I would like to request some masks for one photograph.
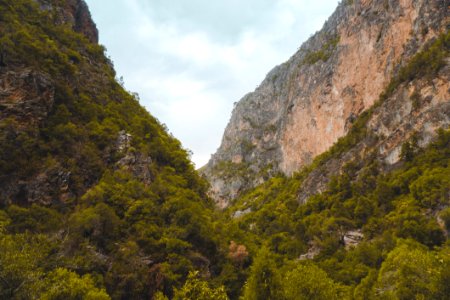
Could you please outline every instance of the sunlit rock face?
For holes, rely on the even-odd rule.
[[[371,134],[359,142],[348,151],[327,161],[320,167],[310,173],[304,180],[298,193],[298,201],[303,204],[310,196],[326,190],[328,183],[333,176],[339,175],[345,165],[350,162],[363,163],[370,160],[371,155],[375,155],[381,169],[387,171],[400,161],[401,148],[405,141],[410,141],[414,136],[419,147],[424,147],[430,143],[436,135],[437,129],[450,127],[450,66],[449,61],[434,78],[419,78],[407,83],[401,84],[392,95],[385,100],[381,105],[375,108],[367,123],[367,129]]]
[[[357,116],[374,104],[399,67],[403,64],[425,44],[445,30],[445,25],[448,21],[447,4],[438,0],[403,0],[399,1],[377,0],[355,0],[342,2],[320,31],[313,35],[287,62],[274,68],[255,91],[244,96],[235,106],[230,121],[225,130],[220,147],[202,171],[211,183],[211,195],[222,208],[241,193],[279,172],[289,175],[311,162],[313,158],[329,149],[337,140],[348,132]],[[429,102],[426,106],[433,106],[435,102]],[[391,160],[396,161],[393,153]]]

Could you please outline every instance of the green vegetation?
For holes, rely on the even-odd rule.
[[[198,276],[198,272],[191,272],[188,277],[187,281],[181,289],[176,290],[174,298],[176,300],[227,300],[228,298],[224,288],[222,287],[214,289],[210,288],[207,282],[199,279]]]
[[[346,296],[338,285],[331,280],[326,273],[314,264],[300,264],[294,269],[287,273],[283,281],[283,288],[286,300],[297,300],[320,299],[340,299]]]
[[[297,205],[296,196],[301,179],[276,177],[243,196],[230,210],[231,215],[233,211],[251,207],[251,212],[235,219],[230,219],[233,228],[238,228],[247,233],[239,238],[242,243],[250,246],[250,253],[256,253],[258,248],[266,246],[264,264],[258,260],[258,255],[254,261],[244,291],[244,299],[350,299],[354,297],[358,299],[409,299],[413,298],[444,299],[445,283],[448,278],[447,270],[450,266],[448,241],[435,216],[436,211],[447,224],[449,207],[450,167],[450,131],[441,130],[437,141],[424,150],[418,150],[409,161],[405,161],[403,167],[387,174],[380,173],[378,164],[374,159],[360,166],[356,161],[348,164],[341,174],[330,182],[326,191],[310,198],[305,205]],[[345,248],[344,237],[346,232],[360,230],[365,238],[354,248]],[[319,249],[313,261],[298,262],[298,256],[314,249]],[[265,291],[269,294],[271,290],[281,291],[282,296],[267,298],[252,295]],[[287,276],[286,280],[280,280],[280,276]],[[264,274],[271,278],[259,278]],[[327,286],[321,289],[320,284]]]
[[[159,291],[172,298],[175,288],[182,287],[190,271],[215,266],[210,275],[215,279],[224,267],[232,273],[240,273],[226,254],[229,241],[221,239],[212,201],[206,196],[207,184],[196,172],[180,142],[167,133],[166,129],[139,104],[137,98],[129,93],[116,81],[111,62],[105,56],[103,47],[90,43],[82,34],[76,33],[67,24],[55,25],[61,7],[68,5],[66,1],[46,1],[54,6],[51,10],[41,10],[37,2],[30,0],[0,1],[0,47],[7,69],[15,72],[28,68],[50,78],[55,90],[55,102],[47,117],[37,126],[25,123],[13,115],[0,121],[0,183],[5,184],[34,178],[40,174],[70,174],[65,190],[51,190],[49,206],[41,206],[44,201],[28,206],[20,198],[0,199],[0,299],[147,299]],[[150,180],[144,183],[134,176],[132,170],[116,163],[123,157],[135,153],[151,158],[147,164]],[[116,145],[121,130],[132,136],[129,147],[120,151]],[[60,201],[61,193],[67,195]]]
[[[263,299],[279,299],[282,297],[281,290],[281,281],[280,274],[277,272],[275,263],[271,253],[269,252],[267,248],[262,248],[258,253],[254,261],[250,270],[250,275],[244,287],[243,296],[244,299],[254,300]]]
[[[377,297],[389,299],[444,299],[445,295],[440,294],[439,285],[443,283],[441,273],[446,266],[448,269],[448,258],[443,262],[445,253],[436,254],[428,251],[426,247],[414,242],[407,241],[400,244],[392,251],[388,255],[381,267],[375,286]]]
[[[365,161],[356,158],[345,166],[340,175],[332,179],[327,190],[320,194],[310,197],[305,205],[298,205],[297,195],[303,179],[311,172],[320,168],[329,159],[337,158],[363,140],[376,138],[366,130],[366,124],[375,109],[403,83],[416,78],[431,78],[441,69],[425,66],[429,58],[448,57],[448,33],[442,35],[416,56],[399,72],[375,106],[360,116],[353,125],[348,135],[340,139],[330,150],[316,158],[312,164],[291,178],[275,177],[244,195],[229,209],[230,215],[248,208],[250,212],[237,218],[230,218],[231,228],[238,228],[246,233],[245,237],[236,232],[233,238],[248,246],[251,254],[257,253],[259,248],[266,247],[271,252],[266,256],[271,257],[270,273],[272,277],[263,282],[273,282],[272,286],[250,284],[255,275],[251,267],[243,299],[253,299],[251,295],[262,290],[282,290],[276,299],[292,299],[293,295],[299,299],[331,299],[336,298],[353,299],[446,299],[448,292],[446,285],[450,263],[448,241],[445,234],[450,224],[449,212],[450,144],[450,131],[440,130],[438,139],[426,149],[419,149],[415,135],[402,146],[403,166],[386,174],[380,172],[381,167],[373,155],[367,155]],[[356,246],[348,248],[344,243],[346,232],[359,230],[365,236]],[[326,295],[311,294],[319,289],[318,285],[319,279],[309,282],[310,276],[318,278],[329,287],[319,290],[331,293]],[[300,255],[311,251],[315,257],[309,262],[297,261]],[[415,77],[407,76],[418,65],[422,65],[423,71]],[[280,276],[292,276],[290,280],[281,280],[285,284],[279,287]],[[447,228],[441,227],[435,215],[439,216]],[[295,274],[296,267],[303,271]]]
[[[41,11],[33,0],[8,1],[0,8],[1,22],[0,35],[1,50],[9,67],[24,65],[33,69],[50,75],[55,84],[55,101],[54,108],[41,128],[25,128],[12,117],[0,122],[1,133],[0,138],[2,146],[0,150],[0,173],[2,177],[19,176],[25,177],[38,172],[42,165],[42,161],[70,170],[73,183],[70,187],[74,194],[79,195],[92,183],[100,178],[104,170],[110,166],[104,157],[107,150],[112,151],[108,154],[113,158],[122,155],[112,150],[120,130],[124,130],[133,136],[132,146],[153,159],[155,172],[162,165],[172,167],[189,177],[193,186],[199,181],[185,151],[181,148],[180,143],[166,132],[163,126],[139,105],[138,101],[117,83],[111,63],[103,54],[104,49],[100,46],[89,43],[84,36],[71,30],[68,25],[54,26],[57,10]]]
[[[303,64],[312,65],[320,61],[326,62],[330,58],[337,46],[341,37],[337,36],[335,37],[329,38],[322,46],[322,48],[314,52],[310,52],[306,54],[304,60],[303,59]]]
[[[249,171],[248,169],[249,165],[246,163],[240,162],[242,163],[234,163],[230,161],[220,161],[213,167],[212,172],[217,175],[224,178],[237,176],[244,177],[248,175]]]
[[[418,54],[399,72],[375,106],[357,118],[348,134],[306,168],[291,178],[276,176],[240,197],[227,211],[219,215],[207,195],[208,185],[194,170],[187,153],[159,122],[139,105],[137,97],[130,94],[116,81],[114,71],[101,46],[92,44],[81,34],[76,33],[67,25],[55,25],[59,9],[67,2],[58,0],[45,1],[55,6],[45,12],[32,0],[0,1],[0,50],[4,55],[7,69],[13,71],[27,68],[49,77],[55,89],[55,102],[48,115],[38,126],[29,124],[12,115],[0,121],[0,182],[5,185],[33,180],[44,174],[70,174],[65,187],[48,191],[48,199],[37,198],[34,204],[27,203],[20,191],[18,196],[0,200],[0,299],[336,299],[444,299],[449,295],[450,255],[448,236],[450,229],[449,189],[450,185],[450,132],[441,129],[436,140],[425,149],[420,149],[414,137],[402,146],[402,165],[385,174],[376,158],[369,154],[364,162],[357,157],[347,164],[322,193],[310,197],[305,205],[298,202],[298,194],[302,182],[310,172],[320,169],[327,160],[337,158],[365,139],[374,138],[365,126],[376,107],[396,90],[399,85],[418,78],[432,79],[442,67],[449,54],[449,33],[442,35]],[[217,165],[214,171],[221,175],[254,176],[248,172],[249,164],[224,162]],[[144,163],[149,179],[141,181],[131,166],[118,163],[121,159],[138,154],[149,159]],[[329,39],[322,50],[308,55],[306,64],[328,60],[340,39]],[[344,245],[349,231],[362,233],[362,240],[353,246]],[[116,145],[120,131],[131,135],[130,144],[122,149]],[[267,177],[272,167],[259,171]],[[248,213],[232,218],[238,210]],[[314,259],[304,261],[305,253]],[[243,148],[254,146],[243,142]]]

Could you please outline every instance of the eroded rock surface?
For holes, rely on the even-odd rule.
[[[419,147],[424,147],[430,143],[436,134],[436,130],[440,128],[450,128],[450,66],[448,61],[447,64],[434,79],[430,80],[425,78],[415,80],[406,84],[402,84],[393,95],[384,101],[382,105],[376,108],[367,123],[369,135],[348,151],[337,157],[327,161],[324,165],[310,173],[303,182],[298,198],[302,204],[312,195],[324,191],[332,176],[339,174],[346,163],[357,160],[362,164],[370,156],[376,156],[381,168],[387,170],[400,161],[401,146],[415,136]]]
[[[137,178],[146,184],[150,183],[152,179],[152,174],[150,168],[152,161],[151,157],[148,156],[136,151],[131,147],[132,135],[124,131],[120,131],[116,143],[116,147],[115,151],[120,152],[123,156],[116,164],[116,168],[121,168],[130,172]]]
[[[24,126],[37,126],[48,114],[54,103],[54,95],[55,91],[52,83],[50,77],[43,73],[37,72],[30,69],[18,69],[16,70],[10,70],[4,73],[0,73],[0,119],[11,118]]]
[[[285,63],[274,68],[255,91],[243,97],[235,107],[219,148],[202,171],[211,183],[211,195],[222,208],[242,192],[261,183],[265,179],[279,172],[289,175],[312,162],[313,158],[325,151],[348,132],[354,120],[365,110],[372,106],[397,70],[427,42],[443,31],[448,20],[447,5],[440,0],[403,0],[399,1],[371,0],[357,0],[351,2],[343,1],[321,30],[312,37]],[[448,99],[442,90],[435,98],[442,99],[425,103],[429,115],[434,110],[441,110],[438,105]],[[390,160],[395,161],[395,156],[387,142],[385,151],[391,153]],[[423,125],[431,130],[437,126],[425,121]],[[428,86],[420,93],[433,93]],[[371,124],[381,121],[375,117]],[[403,114],[408,114],[408,109],[404,107]]]
[[[92,20],[90,12],[86,3],[82,0],[68,0],[64,5],[58,6],[57,22],[61,24],[70,24],[74,31],[82,33],[93,43],[98,43],[98,30],[95,23]],[[41,6],[42,9],[48,10],[52,9],[51,1],[47,0],[36,0]]]

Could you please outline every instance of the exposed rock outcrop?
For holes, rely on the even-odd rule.
[[[3,120],[8,118],[12,118],[19,124],[23,126],[38,126],[41,121],[46,118],[54,103],[54,95],[55,91],[51,80],[48,75],[28,69],[18,69],[16,70],[10,70],[4,73],[0,73],[0,119]]]
[[[87,5],[84,0],[69,0],[63,5],[57,5],[57,23],[62,24],[70,24],[74,31],[82,33],[93,43],[98,43],[98,30],[96,26],[91,17],[91,15]],[[41,6],[42,9],[49,10],[53,8],[51,1],[47,0],[37,0]]]
[[[321,250],[317,245],[311,244],[307,252],[299,256],[299,260],[311,260],[315,258],[320,252]]]
[[[312,161],[314,157],[322,153],[348,132],[357,116],[373,105],[398,68],[403,64],[427,42],[443,31],[448,20],[448,8],[444,1],[434,0],[408,0],[396,1],[374,0],[342,1],[321,31],[312,37],[285,63],[273,69],[257,89],[240,100],[235,107],[219,148],[202,171],[211,183],[211,194],[222,208],[242,192],[261,183],[264,179],[278,172],[290,175]],[[427,102],[424,106],[433,111],[441,109],[442,100],[448,100],[441,90],[436,96],[439,100]],[[438,125],[424,120],[424,127],[429,127],[428,133]],[[391,160],[396,161],[390,147],[384,151],[391,153]],[[426,88],[421,93],[435,93]],[[371,124],[376,127],[377,120],[375,116]],[[404,136],[409,134],[410,130],[405,128]],[[404,113],[409,114],[407,107]]]
[[[302,204],[312,195],[324,191],[331,177],[339,174],[345,164],[356,159],[363,162],[368,156],[375,154],[382,168],[387,170],[399,161],[402,145],[414,136],[417,140],[418,146],[423,147],[430,143],[438,128],[448,128],[450,124],[450,89],[449,85],[450,79],[450,67],[448,63],[440,72],[437,77],[432,80],[422,78],[400,86],[394,94],[383,102],[383,104],[375,109],[367,124],[370,135],[361,141],[354,147],[340,156],[327,161],[324,165],[310,173],[303,182],[299,195],[299,200]]]
[[[131,147],[132,135],[124,131],[120,131],[117,139],[115,152],[116,151],[125,155],[116,163],[117,168],[122,168],[130,172],[137,178],[146,184],[150,183],[152,179],[152,176],[150,168],[152,161],[151,157],[145,155],[139,152],[137,152]]]
[[[16,194],[15,203],[28,205],[34,203],[49,205],[53,203],[65,203],[75,196],[69,191],[69,183],[71,172],[62,168],[59,166],[55,166],[54,168],[48,169],[37,175],[30,180],[24,181],[19,181],[18,184],[11,185],[11,187],[18,190],[11,194]]]
[[[355,230],[353,231],[349,231],[345,233],[343,239],[346,249],[351,249],[349,248],[355,247],[363,240],[364,236],[361,230]]]

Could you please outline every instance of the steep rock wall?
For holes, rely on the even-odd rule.
[[[358,165],[364,165],[371,161],[371,157],[375,157],[378,164],[383,171],[387,171],[393,168],[400,162],[402,147],[405,142],[415,140],[418,147],[422,148],[428,145],[434,138],[438,129],[450,128],[450,61],[444,66],[434,79],[419,78],[407,83],[401,84],[392,95],[385,100],[382,104],[374,109],[366,124],[368,135],[349,150],[328,160],[305,177],[298,193],[299,202],[304,203],[310,196],[324,191],[332,177],[340,174],[346,163],[353,162]]]
[[[285,63],[273,69],[257,89],[244,97],[237,103],[223,137],[222,144],[202,171],[211,183],[211,194],[222,208],[243,191],[256,185],[277,172],[290,175],[312,161],[314,157],[324,152],[349,130],[355,118],[374,103],[397,70],[404,63],[428,41],[442,32],[448,19],[448,7],[444,0],[404,0],[398,1],[376,0],[357,0],[342,2],[320,31],[312,37]]]

